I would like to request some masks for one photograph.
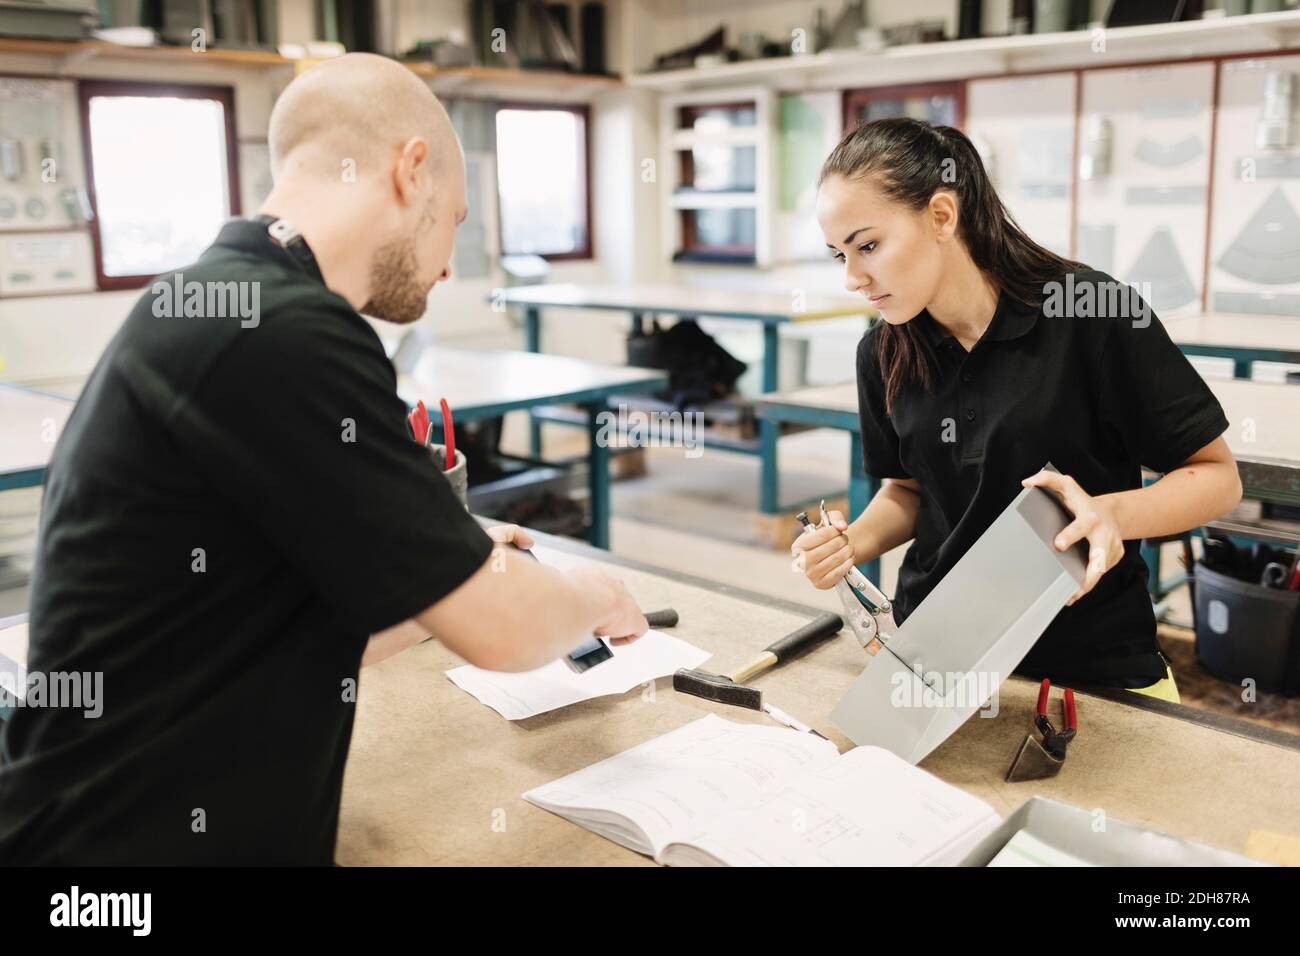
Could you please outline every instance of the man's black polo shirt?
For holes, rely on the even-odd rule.
[[[1168,472],[1227,429],[1228,421],[1212,392],[1172,341],[1154,313],[1129,308],[1125,318],[1072,307],[1063,315],[1049,304],[1030,308],[1002,293],[989,327],[969,353],[924,311],[916,317],[938,373],[932,394],[916,384],[905,384],[887,416],[875,342],[881,324],[866,333],[858,346],[857,368],[865,469],[874,477],[916,479],[922,491],[914,538],[901,566],[895,597],[895,619],[900,624],[1022,489],[1021,481],[1050,461],[1094,496],[1141,487],[1141,466]],[[1158,647],[1139,541],[1128,541],[1123,558],[1090,593],[1060,613],[1022,663],[1020,672],[1054,679],[1133,687],[1147,686],[1167,674]],[[1065,287],[1077,291],[1065,300],[1075,304],[1083,283],[1118,283],[1104,272],[1075,272]]]
[[[168,317],[151,285],[101,357],[55,449],[46,487],[32,591],[29,670],[103,672],[103,715],[94,720],[72,709],[19,709],[0,735],[0,863],[330,863],[333,859],[343,771],[352,725],[359,662],[369,634],[415,616],[457,587],[488,560],[492,545],[406,431],[394,373],[376,334],[344,299],[326,289],[313,261],[296,260],[269,240],[264,223],[230,222],[196,264],[181,270],[184,283],[257,283],[260,317]]]

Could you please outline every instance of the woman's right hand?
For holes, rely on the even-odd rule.
[[[855,564],[853,548],[847,535],[848,524],[841,512],[831,511],[827,513],[829,521],[826,525],[804,530],[791,546],[795,569],[802,572],[813,586],[819,589],[830,589],[842,579]]]

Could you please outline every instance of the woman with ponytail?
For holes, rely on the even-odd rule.
[[[1222,436],[1229,424],[1213,394],[1171,340],[1143,297],[1104,273],[1061,257],[1031,240],[1002,205],[970,140],[957,129],[903,117],[868,122],[843,137],[820,173],[816,212],[831,256],[843,265],[846,288],[867,298],[881,316],[858,343],[857,376],[865,469],[883,483],[865,511],[849,522],[836,512],[830,526],[805,533],[795,544],[812,584],[829,589],[852,567],[909,541],[894,597],[895,620],[900,625],[1026,484],[1055,493],[1075,518],[1054,542],[1061,551],[1085,540],[1088,553],[1086,579],[1019,668],[1030,676],[1123,687],[1177,701],[1172,674],[1157,642],[1140,541],[1192,529],[1234,508],[1242,493],[1235,462]],[[1141,486],[1143,465],[1164,475],[1149,487]]]

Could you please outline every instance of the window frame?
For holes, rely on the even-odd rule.
[[[96,97],[125,96],[215,100],[223,105],[225,124],[227,187],[230,219],[242,216],[235,117],[234,90],[229,86],[145,82],[94,79],[77,81],[86,190],[91,209],[90,228],[93,248],[96,285],[99,290],[106,291],[140,288],[148,284],[156,275],[109,276],[104,273],[103,251],[93,157],[93,147],[90,124],[90,100]]]
[[[494,158],[496,154],[496,130],[497,114],[502,110],[522,110],[568,112],[581,116],[583,125],[583,148],[584,168],[583,172],[585,236],[583,245],[571,252],[555,253],[532,253],[549,262],[589,260],[593,259],[594,239],[594,223],[592,213],[592,162],[591,111],[588,103],[530,101],[497,101],[494,105],[492,124],[493,134]],[[494,162],[494,178],[496,193],[497,240],[498,256],[517,255],[524,253],[507,252],[504,247],[504,235],[499,166]]]
[[[688,118],[710,110],[751,108],[757,112],[756,102],[749,99],[724,103],[699,103],[683,104],[678,107],[677,126],[678,130],[690,128],[686,125]],[[679,184],[692,183],[690,188],[697,189],[694,185],[694,154],[692,149],[677,150],[679,157]],[[717,192],[733,192],[738,190],[725,190]],[[739,190],[745,192],[750,190]]]
[[[842,94],[842,133],[846,134],[858,124],[852,119],[861,107],[871,102],[929,96],[951,96],[955,99],[956,117],[956,128],[964,130],[966,119],[966,79],[949,80],[891,85],[887,86],[846,88]]]
[[[721,208],[753,208],[755,218],[753,243],[717,245],[700,243],[694,217],[705,207],[678,208],[674,212],[678,227],[679,247],[672,252],[671,261],[675,264],[757,266],[760,225],[759,172],[756,168],[754,188],[747,190],[726,190],[719,193],[754,194],[754,205]],[[693,128],[693,119],[701,113],[717,110],[753,109],[755,115],[755,140],[756,160],[761,153],[758,140],[763,134],[763,106],[759,98],[731,95],[732,91],[721,91],[716,97],[700,96],[672,105],[672,129],[678,131]],[[689,180],[694,190],[694,163],[693,150],[670,146],[677,154],[679,189]]]

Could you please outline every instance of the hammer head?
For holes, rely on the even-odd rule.
[[[751,687],[736,683],[726,676],[695,669],[679,669],[673,675],[673,686],[675,690],[707,700],[754,710],[761,710],[761,691]]]
[[[1051,754],[1033,734],[1027,736],[1018,751],[1006,776],[1008,782],[1042,779],[1054,776],[1059,772],[1064,760]]]

